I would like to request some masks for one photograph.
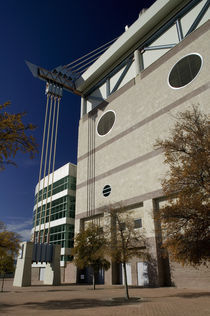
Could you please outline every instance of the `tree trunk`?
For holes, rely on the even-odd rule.
[[[95,271],[93,269],[93,290],[95,290]]]
[[[3,292],[4,283],[5,275],[4,273],[3,275],[2,284],[1,288],[1,292]]]
[[[128,289],[127,276],[126,266],[126,262],[124,260],[123,265],[124,275],[125,289],[126,299],[129,300],[129,293]]]

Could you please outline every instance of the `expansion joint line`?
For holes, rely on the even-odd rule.
[[[89,186],[90,170],[90,155],[88,155],[87,164],[87,216],[90,216],[89,211],[90,213],[90,190]],[[88,117],[88,151],[90,152],[91,149],[90,144],[90,117]]]
[[[95,177],[95,116],[89,116],[88,121],[88,150],[87,169],[87,215],[88,217],[94,215],[95,203],[95,183],[90,183],[90,179],[94,179]]]

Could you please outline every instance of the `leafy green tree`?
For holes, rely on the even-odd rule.
[[[107,225],[106,231],[108,237],[109,253],[113,261],[118,263],[122,263],[123,267],[124,278],[125,286],[125,295],[126,299],[129,299],[129,292],[127,278],[126,264],[134,257],[138,257],[146,259],[148,256],[146,248],[146,240],[143,231],[135,228],[134,224],[134,220],[132,212],[128,211],[124,206],[120,205],[117,209],[110,207],[106,210],[110,215],[111,225]]]
[[[13,273],[14,271],[14,258],[10,255],[6,255],[2,257],[1,256],[0,263],[0,274],[2,275],[2,279],[1,292],[3,292],[5,276],[7,274]]]
[[[3,291],[4,282],[5,274],[10,273],[14,271],[14,263],[15,255],[17,255],[19,248],[20,238],[18,234],[14,232],[7,231],[5,226],[1,221],[0,224],[0,274],[3,275],[1,291]]]
[[[98,226],[94,224],[90,224],[87,228],[76,235],[74,243],[74,248],[72,254],[74,257],[74,262],[77,267],[81,269],[87,267],[91,267],[93,272],[93,287],[95,291],[95,282],[96,276],[100,268],[107,270],[110,268],[110,264],[106,257],[106,253],[107,243],[106,239]]]
[[[168,197],[168,202],[161,208],[157,219],[161,221],[164,239],[163,246],[168,249],[172,259],[184,265],[189,264],[195,266],[208,262],[210,258],[210,206],[209,202],[210,190],[210,130],[208,117],[204,114],[194,105],[192,110],[180,113],[176,117],[177,120],[169,138],[165,140],[157,140],[155,147],[163,149],[165,156],[165,164],[169,167],[169,171],[162,183],[162,187],[166,197]]]
[[[22,120],[26,113],[22,113],[12,114],[6,112],[6,108],[10,105],[10,102],[7,102],[0,106],[0,170],[3,170],[5,168],[5,164],[11,164],[15,165],[15,162],[13,160],[16,155],[18,151],[25,153],[29,153],[32,159],[37,151],[37,146],[34,139],[32,135],[27,135],[27,133],[35,129],[35,126],[32,124],[24,124]]]

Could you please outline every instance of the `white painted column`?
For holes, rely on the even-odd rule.
[[[53,259],[51,263],[47,263],[46,265],[44,277],[44,284],[49,285],[60,285],[60,261],[61,245],[55,244],[57,245],[53,245]]]
[[[32,259],[33,245],[35,245],[31,242],[24,242],[20,244],[20,250],[16,266],[15,274],[13,284],[13,286],[23,287],[24,286],[30,286],[31,284],[31,267]]]
[[[110,78],[107,78],[106,83],[106,98],[108,98],[110,94]]]
[[[83,115],[86,114],[86,99],[83,97],[81,97],[81,110],[80,117],[82,118]]]
[[[131,267],[131,263],[126,263],[127,280],[128,285],[132,285],[132,280]],[[125,284],[124,273],[124,268],[122,263],[122,276],[123,284]]]
[[[135,67],[135,75],[137,76],[140,72],[140,54],[139,50],[136,50],[134,53]]]

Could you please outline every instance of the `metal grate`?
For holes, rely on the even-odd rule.
[[[202,60],[199,54],[191,54],[184,57],[175,64],[171,71],[169,75],[169,83],[171,87],[175,88],[179,88],[183,87],[189,83],[196,77],[200,70],[202,65]]]
[[[100,119],[97,126],[97,131],[100,136],[104,136],[105,135],[111,130],[114,124],[115,120],[115,113],[113,111],[109,111],[105,113]]]
[[[103,193],[104,197],[106,197],[110,195],[111,191],[111,189],[110,185],[106,185],[103,189]]]

